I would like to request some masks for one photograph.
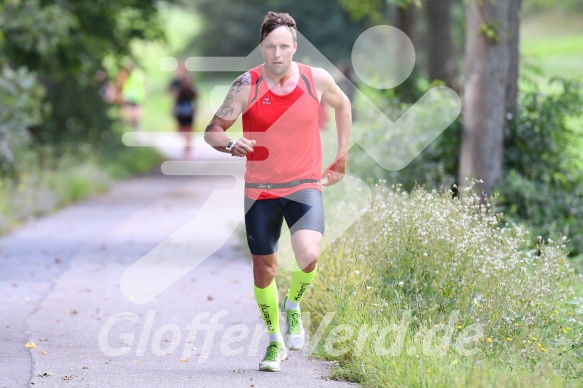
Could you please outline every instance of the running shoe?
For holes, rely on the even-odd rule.
[[[301,312],[299,308],[296,310],[286,310],[285,306],[289,295],[286,295],[283,300],[281,307],[282,312],[285,312],[287,318],[286,321],[286,330],[284,335],[284,339],[286,347],[291,350],[301,350],[304,345],[305,338],[305,334],[301,317]]]
[[[268,345],[264,359],[259,363],[259,370],[264,371],[279,372],[281,369],[281,361],[287,359],[287,351],[284,344],[280,342],[270,342],[270,344]]]

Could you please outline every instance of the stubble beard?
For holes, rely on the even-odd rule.
[[[291,63],[288,64],[278,68],[272,65],[267,66],[267,70],[274,76],[277,78],[280,78],[284,76],[289,70],[291,66]]]

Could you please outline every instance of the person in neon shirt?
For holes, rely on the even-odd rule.
[[[143,113],[143,106],[146,96],[146,80],[145,73],[133,63],[127,68],[127,75],[121,86],[120,99],[121,99],[122,113],[123,119],[128,123],[136,130],[140,130]]]

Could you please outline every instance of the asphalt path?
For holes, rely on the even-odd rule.
[[[257,367],[264,354],[267,338],[253,295],[251,261],[246,247],[241,241],[243,233],[240,181],[214,168],[233,161],[196,141],[194,162],[164,165],[167,175],[160,172],[117,183],[106,193],[72,205],[50,215],[28,222],[0,239],[0,387],[342,387],[350,384],[329,380],[329,363],[312,358],[307,352],[291,352],[280,373],[258,372]],[[164,148],[167,154],[177,159],[181,151],[177,148]]]

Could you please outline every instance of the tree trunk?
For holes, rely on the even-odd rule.
[[[408,102],[415,103],[420,97],[415,84],[419,73],[419,69],[422,68],[421,63],[424,60],[420,54],[424,51],[420,47],[417,18],[420,12],[415,4],[409,4],[402,7],[396,6],[395,23],[395,27],[404,32],[410,39],[416,52],[416,58],[413,70],[411,76],[401,84],[394,88],[394,91],[403,102]],[[405,50],[405,48],[398,48],[399,51]]]
[[[428,55],[427,59],[428,73],[430,80],[440,80],[453,89],[459,92],[459,82],[456,76],[455,59],[453,51],[453,44],[451,31],[452,21],[451,12],[452,0],[427,0],[426,5],[427,33],[427,49]]]
[[[418,8],[414,5],[411,4],[404,7],[397,7],[395,27],[401,30],[409,37],[413,44],[416,49],[418,46],[418,41],[417,26],[416,21],[418,13]]]
[[[462,135],[460,156],[459,179],[461,185],[465,185],[465,178],[473,178],[483,181],[476,187],[486,194],[490,194],[503,172],[503,136],[506,96],[509,73],[509,60],[508,29],[510,4],[518,0],[501,1],[497,0],[470,0],[467,6],[466,21],[465,79],[463,101]]]
[[[514,120],[517,111],[518,89],[519,65],[519,36],[520,14],[522,0],[511,0],[509,7],[508,24],[509,30],[508,42],[509,48],[509,61],[508,80],[506,94],[506,101],[505,105],[506,111],[506,116],[507,120]]]

